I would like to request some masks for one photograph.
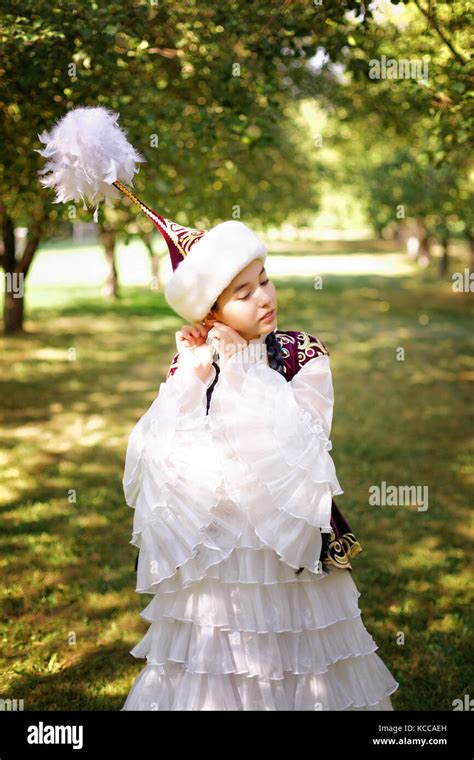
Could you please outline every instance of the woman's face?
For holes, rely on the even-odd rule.
[[[246,341],[271,332],[276,327],[277,315],[276,290],[266,273],[263,261],[258,258],[245,267],[232,281],[219,297],[217,303],[217,309],[211,309],[206,318],[210,322],[217,320],[236,330]],[[273,311],[271,318],[262,319],[267,313]]]

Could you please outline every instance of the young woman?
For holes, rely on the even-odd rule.
[[[210,231],[178,268],[182,280],[167,287],[167,299],[179,313],[197,317],[176,334],[178,351],[154,402],[132,430],[128,443],[123,482],[126,501],[135,511],[132,543],[139,548],[136,591],[154,595],[141,616],[150,623],[147,634],[130,652],[148,661],[132,685],[122,710],[393,710],[390,696],[399,686],[376,651],[378,647],[362,622],[350,560],[363,550],[332,498],[342,492],[329,450],[334,399],[329,354],[323,343],[303,330],[277,330],[277,297],[265,268],[266,250],[255,235],[239,222],[225,222]],[[217,274],[208,267],[211,249],[216,262]],[[233,264],[222,271],[224,250]],[[214,286],[198,278],[205,271]]]

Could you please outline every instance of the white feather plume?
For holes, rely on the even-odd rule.
[[[87,106],[73,109],[58,121],[49,134],[46,130],[37,136],[46,147],[35,151],[47,159],[45,166],[39,173],[48,175],[39,180],[44,187],[54,187],[56,191],[55,203],[82,200],[84,209],[86,200],[92,205],[96,205],[94,216],[96,222],[98,217],[98,205],[103,199],[108,206],[113,206],[112,201],[120,197],[120,191],[111,184],[117,180],[133,186],[133,175],[139,171],[135,163],[146,161],[126,139],[126,133],[117,124],[119,114],[103,107]]]

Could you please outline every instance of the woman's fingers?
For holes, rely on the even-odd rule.
[[[197,333],[194,330],[192,326],[184,325],[180,331],[184,338],[190,339],[198,337]]]
[[[176,333],[177,344],[181,345],[185,345],[188,347],[196,347],[206,342],[207,332],[203,326],[197,325],[183,325],[180,331]]]
[[[207,329],[202,325],[198,324],[189,325],[183,326],[183,330],[185,330],[191,334],[196,337],[205,337],[207,334]]]
[[[221,337],[227,337],[228,339],[241,341],[242,339],[241,337],[234,329],[227,325],[219,322],[215,322],[212,330],[214,335]]]
[[[192,335],[188,332],[183,329],[176,332],[175,336],[176,338],[176,344],[179,351],[182,347],[189,348],[193,345],[195,340]]]

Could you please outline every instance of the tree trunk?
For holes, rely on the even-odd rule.
[[[2,235],[3,243],[2,264],[4,271],[4,330],[5,334],[14,334],[23,331],[23,308],[20,309],[18,305],[22,299],[20,290],[20,297],[14,297],[15,283],[16,278],[15,271],[15,242],[13,221],[7,212],[5,207],[2,205]]]
[[[32,211],[32,223],[28,230],[28,235],[26,245],[21,260],[17,261],[15,257],[15,246],[14,223],[4,204],[0,202],[0,213],[2,221],[2,231],[3,249],[0,258],[0,264],[4,270],[5,291],[4,296],[4,333],[10,335],[24,332],[23,324],[24,320],[24,283],[35,253],[39,245],[45,219],[44,203],[39,201]]]
[[[4,270],[4,333],[10,335],[23,332],[24,306],[24,291],[23,287],[24,275],[17,270],[15,255],[16,244],[14,232],[14,224],[12,219],[8,214],[5,207],[2,205],[2,227],[3,249],[1,262]]]
[[[474,235],[472,229],[467,229],[467,239],[469,247],[468,256],[468,266],[469,272],[474,272]]]
[[[418,256],[417,257],[419,264],[426,265],[431,261],[430,242],[430,237],[424,223],[423,218],[417,218],[417,235],[419,242]]]
[[[441,242],[443,250],[442,255],[440,259],[438,272],[440,276],[444,276],[448,272],[449,258],[449,236],[447,231],[443,231]]]
[[[143,233],[143,239],[150,256],[151,269],[152,275],[152,289],[156,290],[160,290],[159,258],[154,252],[151,240],[152,238],[151,233]]]
[[[23,326],[24,316],[24,298],[22,288],[20,291],[20,295],[14,295],[14,291],[7,286],[7,277],[5,277],[6,283],[4,297],[4,332],[7,336],[24,332]]]
[[[0,202],[0,212],[2,223],[2,233],[3,247],[0,259],[0,264],[4,270],[5,289],[4,294],[4,333],[10,335],[24,332],[24,284],[31,264],[40,242],[46,220],[44,202],[40,200],[32,207],[32,220],[31,225],[28,229],[28,236],[21,260],[17,261],[15,257],[16,250],[14,228],[14,221],[8,213],[4,204]]]
[[[407,240],[409,236],[409,233],[407,227],[406,220],[401,220],[395,229],[394,234],[394,239],[396,243],[400,246],[400,248],[406,247]]]
[[[101,242],[104,247],[106,257],[109,269],[106,280],[102,288],[102,294],[107,298],[119,298],[118,275],[116,267],[115,256],[116,233],[117,232],[100,228],[100,238]]]

